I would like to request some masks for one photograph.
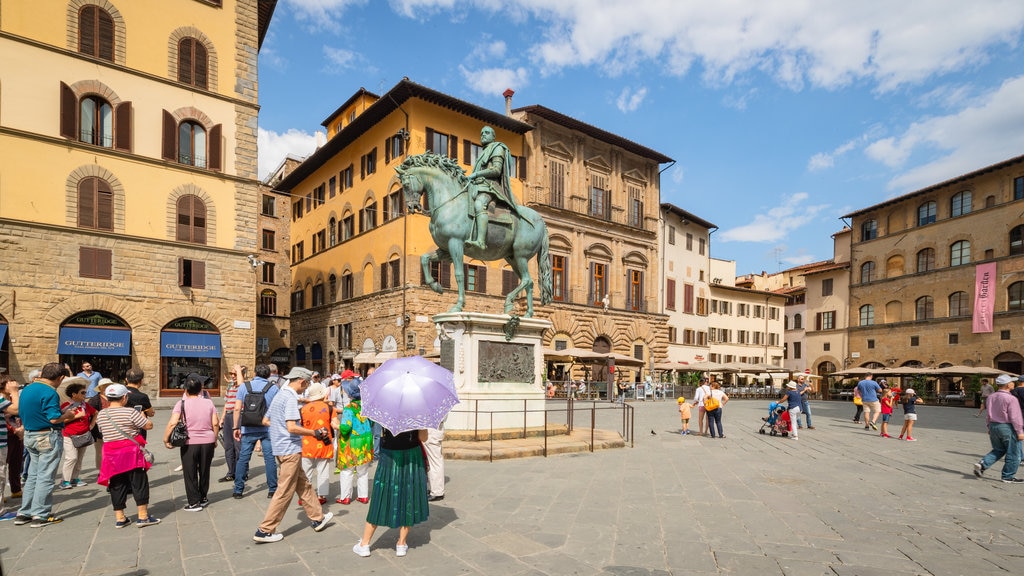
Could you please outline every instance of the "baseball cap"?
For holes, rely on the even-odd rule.
[[[127,395],[128,391],[127,387],[122,384],[116,383],[112,383],[106,387],[104,394],[107,398],[114,399],[121,398]]]
[[[343,380],[355,378],[356,377],[356,373],[350,369],[346,369],[340,375]]]
[[[284,379],[289,380],[303,379],[310,380],[314,374],[309,370],[304,368],[298,367],[293,367],[287,374],[283,376]]]

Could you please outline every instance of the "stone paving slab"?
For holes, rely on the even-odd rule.
[[[757,434],[767,401],[734,399],[725,409],[725,440],[679,435],[675,402],[636,402],[636,447],[494,461],[448,460],[446,500],[433,504],[429,521],[412,529],[408,558],[394,556],[397,530],[379,529],[369,558],[358,558],[349,551],[363,529],[366,506],[333,504],[338,478],[333,476],[329,509],[337,515],[325,532],[313,533],[301,508],[294,504],[280,527],[286,539],[276,544],[257,544],[250,539],[267,506],[261,459],[255,459],[245,499],[232,500],[230,484],[212,484],[210,509],[199,513],[183,512],[184,499],[176,452],[155,446],[159,461],[151,472],[152,513],[165,521],[156,527],[115,529],[108,499],[102,487],[93,485],[55,493],[55,510],[67,520],[39,530],[0,522],[0,556],[8,573],[20,575],[254,575],[335,574],[352,570],[368,574],[601,575],[709,574],[808,575],[881,575],[1012,574],[1024,572],[1024,518],[1020,513],[1024,488],[999,482],[997,469],[978,481],[970,470],[989,445],[983,421],[966,408],[920,406],[915,443],[884,439],[851,422],[852,403],[812,403],[815,430],[802,430],[798,441]],[[621,416],[601,414],[608,431],[617,429]],[[83,478],[93,481],[92,457],[88,454]],[[159,409],[155,428],[162,430],[169,412]],[[214,478],[224,474],[222,458],[215,459]]]

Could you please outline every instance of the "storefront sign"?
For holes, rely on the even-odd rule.
[[[120,330],[93,328],[83,328],[63,326],[60,331],[58,354],[69,354],[107,356],[130,356],[131,330]]]
[[[221,358],[221,349],[220,334],[185,332],[171,332],[163,331],[161,335],[161,357],[185,357],[208,358]]]

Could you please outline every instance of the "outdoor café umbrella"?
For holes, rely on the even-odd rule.
[[[459,403],[452,372],[419,356],[389,359],[359,385],[362,402],[362,415],[380,424],[394,434],[412,430],[438,427],[451,408]]]

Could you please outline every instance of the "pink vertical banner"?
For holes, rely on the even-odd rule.
[[[973,333],[993,333],[993,314],[995,303],[996,277],[997,266],[995,262],[976,265],[976,277],[972,329]]]

